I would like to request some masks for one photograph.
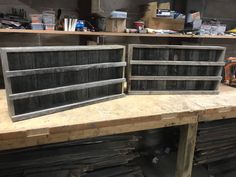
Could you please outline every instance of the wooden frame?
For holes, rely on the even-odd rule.
[[[152,45],[134,44],[129,45],[128,58],[128,93],[131,94],[217,94],[219,85],[222,79],[221,75],[224,64],[225,48],[216,46],[197,46],[175,45]],[[209,50],[218,52],[219,50],[220,54],[217,61],[211,61],[210,62],[208,58],[204,58],[200,61],[196,60],[174,60],[176,59],[170,60],[160,60],[156,59],[148,60],[144,58],[134,59],[134,49],[168,49],[168,58],[170,50],[184,50],[188,51],[193,50]],[[213,76],[209,76],[205,75],[201,76],[195,75],[197,76],[180,75],[182,76],[167,75],[163,76],[147,75],[132,75],[132,69],[134,65],[139,67],[144,66],[162,66],[166,67],[166,71],[170,66],[177,67],[215,67],[219,70],[214,71],[217,73]],[[208,89],[200,90],[136,90],[132,89],[132,81],[173,81],[181,81],[185,82],[194,81],[206,82],[208,81],[212,82],[212,81],[216,82],[216,86],[215,90],[206,90]]]
[[[125,47],[117,45],[112,45],[108,46],[78,46],[56,47],[30,47],[8,48],[1,48],[1,57],[3,68],[4,76],[4,80],[6,88],[9,113],[13,121],[17,121],[52,113],[69,109],[80,106],[89,104],[120,97],[124,95],[124,84],[126,81],[125,76],[124,69],[126,65],[125,58]],[[8,55],[10,53],[19,53],[50,52],[56,52],[87,51],[91,51],[110,50],[123,50],[120,59],[119,57],[120,62],[107,62],[87,64],[76,65],[49,67],[40,68],[11,70],[9,66]],[[106,69],[108,68],[122,68],[122,77],[113,79],[96,81],[76,84],[56,87],[57,88],[48,88],[30,91],[25,91],[21,93],[12,93],[12,78],[35,75],[48,74],[61,73],[70,72],[85,71],[89,69]],[[19,100],[25,99],[29,99],[33,97],[38,97],[47,95],[51,95],[59,93],[64,93],[74,91],[105,86],[113,85],[116,84],[123,84],[119,94],[109,95],[101,97],[83,101],[79,101],[75,103],[69,104],[53,107],[46,109],[29,112],[21,114],[16,114],[15,109],[14,101]]]

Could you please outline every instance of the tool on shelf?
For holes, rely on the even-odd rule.
[[[224,61],[226,61],[226,64],[224,68],[225,72],[224,81],[225,84],[232,86],[236,86],[236,57],[232,57],[228,58]]]

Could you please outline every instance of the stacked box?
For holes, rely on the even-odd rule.
[[[30,118],[60,111],[86,104],[123,96],[123,86],[125,81],[124,74],[124,70],[126,63],[124,58],[125,54],[125,47],[121,46],[68,46],[66,47],[34,47],[12,48],[2,48],[1,53],[7,97],[10,115],[14,121]]]
[[[209,94],[214,93],[218,93],[218,87],[222,78],[221,75],[224,64],[225,49],[224,47],[210,46],[206,46],[162,45],[129,45],[129,52],[128,91],[131,94],[170,94],[174,93],[178,94],[185,93],[204,93]]]

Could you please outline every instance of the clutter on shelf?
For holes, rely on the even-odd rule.
[[[185,16],[182,14],[171,10],[170,7],[170,3],[162,3],[158,4],[157,2],[152,2],[148,4],[145,11],[143,19],[147,28],[156,29],[161,30],[159,29],[166,30],[172,30],[176,31],[183,30],[184,28],[185,20]]]
[[[212,21],[207,21],[203,22],[200,28],[200,35],[224,35],[226,31],[226,26],[227,28],[226,24],[221,24],[220,21],[210,20]]]
[[[64,18],[64,31],[75,31],[76,30],[77,22],[79,20],[72,18]],[[80,23],[80,25],[84,24],[85,23]]]
[[[30,29],[30,22],[27,18],[26,15],[26,11],[23,9],[18,9],[12,8],[10,13],[0,13],[0,28],[4,28],[19,29]]]
[[[206,18],[198,11],[190,11],[185,14],[176,10],[171,2],[165,1],[164,3],[156,1],[140,6],[140,15],[143,18],[135,18],[129,14],[129,11],[124,9],[113,9],[109,15],[103,13],[99,14],[98,12],[94,14],[86,20],[77,16],[72,16],[63,11],[63,14],[61,9],[45,9],[41,12],[31,13],[27,12],[23,9],[17,9],[13,8],[9,10],[9,13],[0,13],[0,28],[5,29],[21,29],[44,30],[74,31],[88,32],[89,31],[93,32],[95,31],[119,33],[136,33],[147,34],[151,33],[158,34],[176,34],[199,35],[225,35],[236,36],[236,29],[228,29],[226,24],[222,23],[219,19],[212,19]]]
[[[109,32],[125,32],[126,28],[126,26],[127,12],[119,11],[112,11],[110,16],[106,21],[106,31]]]
[[[31,14],[29,15],[31,20],[31,24],[32,30],[54,30],[55,28],[55,22],[56,24],[55,17],[56,19],[55,14],[56,16],[55,11],[49,10],[51,11],[43,11],[43,13],[41,14]]]

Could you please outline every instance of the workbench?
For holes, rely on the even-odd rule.
[[[44,144],[67,141],[106,135],[152,129],[178,125],[196,123],[199,121],[204,121],[235,117],[236,117],[236,89],[225,86],[221,86],[219,95],[142,95],[138,96],[134,95],[129,95],[123,98],[117,99],[83,107],[23,121],[13,123],[9,117],[5,95],[5,90],[0,90],[0,120],[1,124],[0,129],[0,138],[1,142],[0,146],[0,150],[19,148]]]
[[[179,148],[176,177],[183,177],[191,174],[193,156],[194,152],[196,135],[198,122],[215,120],[236,117],[236,89],[227,86],[221,85],[219,95],[129,95],[123,98],[78,108],[62,112],[27,120],[13,123],[9,117],[5,95],[5,90],[0,90],[0,143],[0,150],[6,150],[46,144],[60,142],[96,137],[101,136],[153,129],[174,126],[182,126]]]

